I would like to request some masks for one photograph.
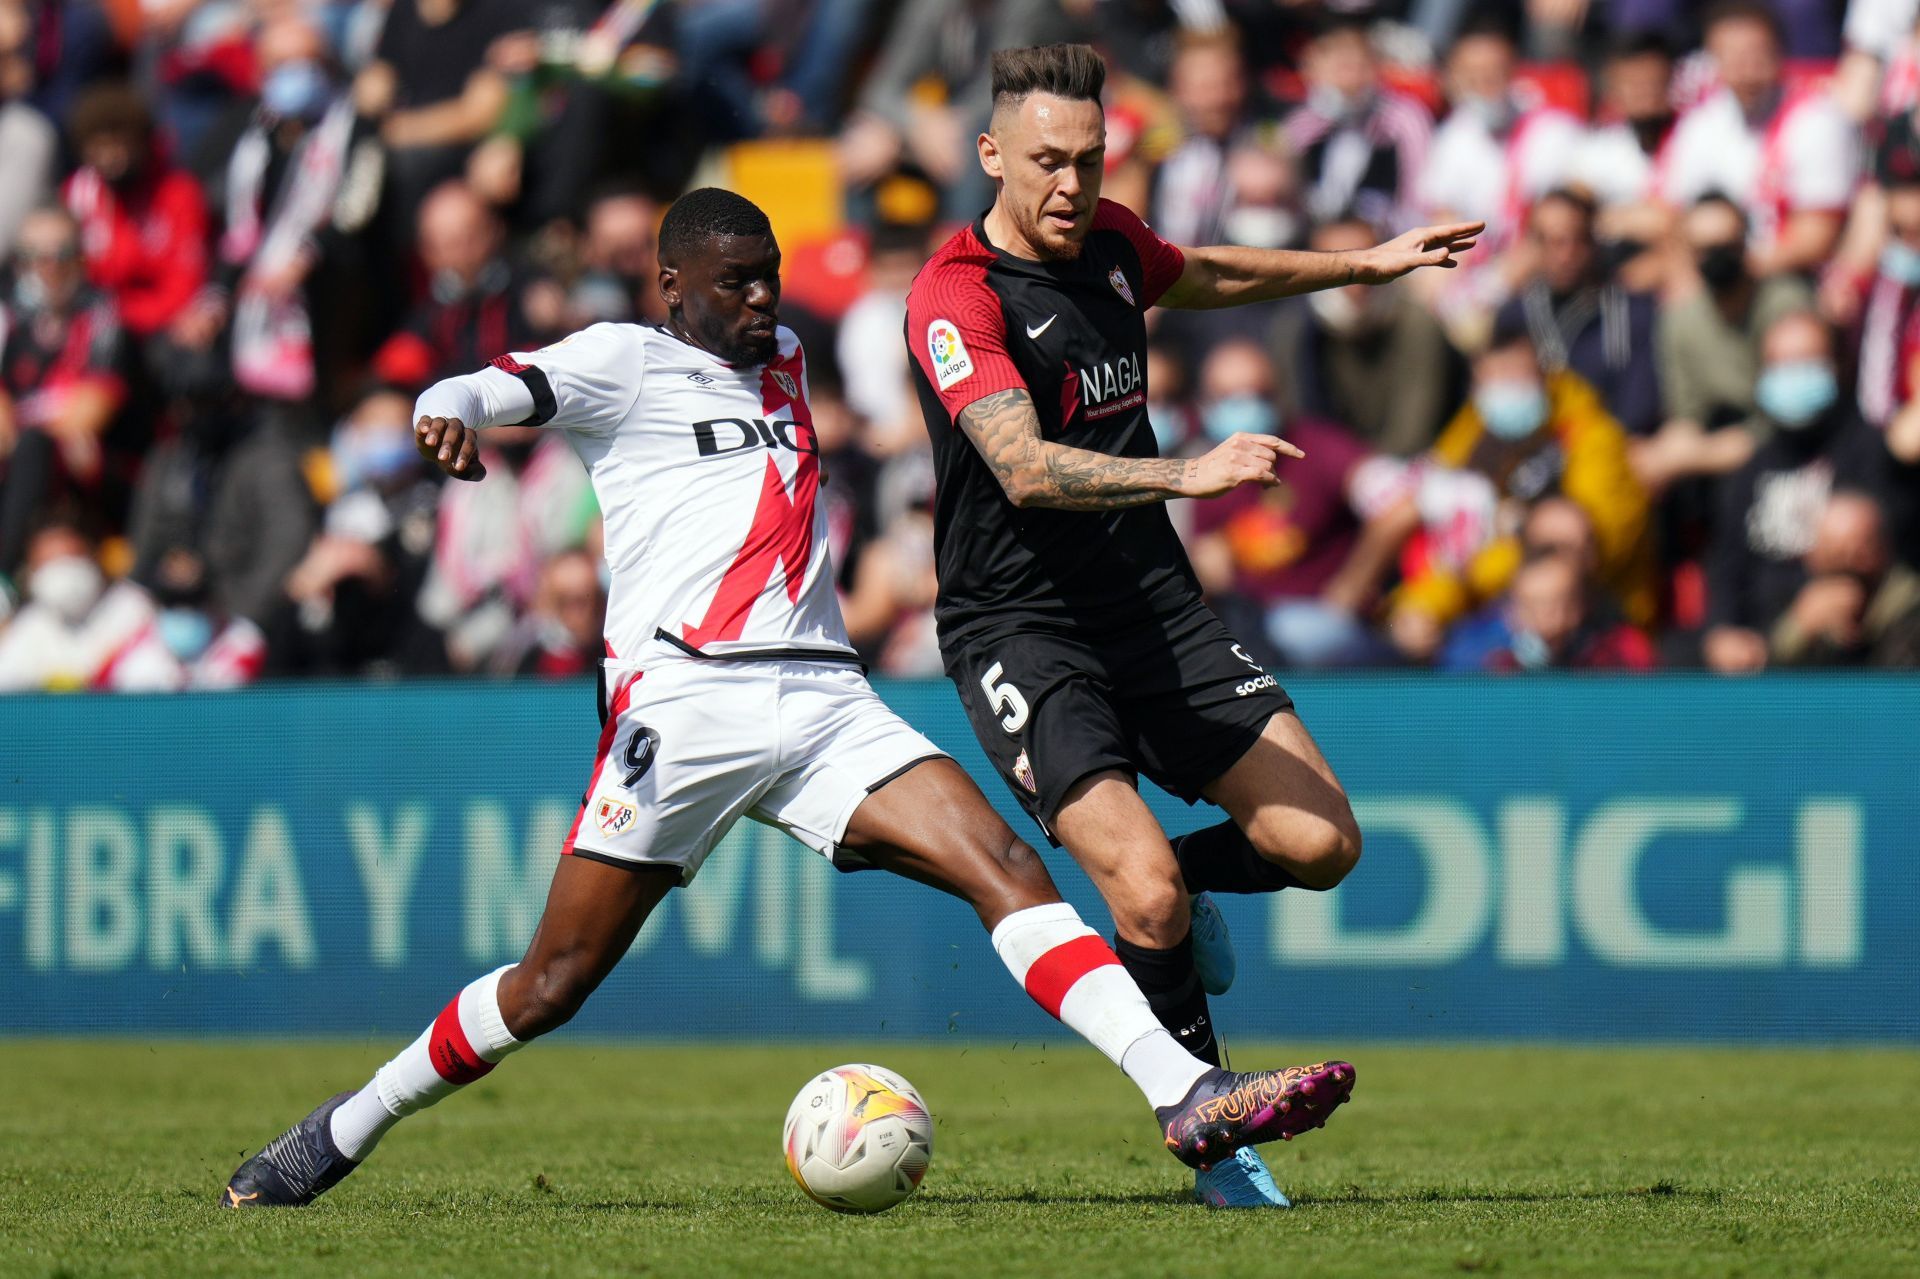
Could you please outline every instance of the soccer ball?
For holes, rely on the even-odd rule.
[[[821,1205],[842,1213],[878,1213],[906,1200],[917,1189],[930,1165],[933,1123],[921,1096],[906,1079],[880,1066],[855,1063],[832,1068],[811,1079],[797,1094],[785,1118],[783,1142],[788,1168],[803,1191]]]

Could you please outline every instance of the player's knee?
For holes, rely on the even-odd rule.
[[[1262,858],[1286,866],[1305,887],[1318,890],[1330,889],[1341,883],[1359,862],[1363,837],[1349,805],[1342,799],[1335,813],[1303,817],[1297,813],[1289,814],[1285,821],[1256,821],[1247,835]]]
[[[549,1033],[565,1024],[579,1011],[597,983],[586,964],[570,957],[562,957],[534,965],[523,962],[508,975],[520,978],[514,983],[512,1007],[508,1007],[506,979],[502,983],[502,1015],[510,1032],[523,1041]]]
[[[971,895],[982,910],[998,915],[1057,898],[1057,893],[1041,858],[1004,823],[996,821],[964,832],[964,841],[969,847],[968,864],[977,869],[973,877],[977,882]]]
[[[1129,881],[1124,897],[1110,894],[1108,903],[1119,934],[1135,944],[1165,949],[1176,945],[1189,933],[1191,925],[1191,901],[1176,867],[1167,875],[1143,875]]]

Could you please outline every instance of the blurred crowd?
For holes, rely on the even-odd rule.
[[[809,240],[786,233],[787,320],[808,344],[832,545],[850,632],[879,672],[936,674],[930,463],[901,340],[907,285],[933,247],[992,198],[971,143],[988,116],[987,57],[995,47],[1086,38],[1109,59],[1106,191],[1175,242],[1334,250],[1364,247],[1424,221],[1486,219],[1490,229],[1462,269],[1234,310],[1150,315],[1149,415],[1164,454],[1193,454],[1238,431],[1278,431],[1303,447],[1279,486],[1171,508],[1209,596],[1259,657],[1283,667],[1427,666],[1454,671],[1920,665],[1920,0],[1511,0],[70,0],[0,0],[0,688],[204,689],[297,675],[581,675],[596,664],[606,579],[594,493],[563,438],[525,428],[489,432],[484,484],[444,483],[411,447],[411,399],[427,383],[601,320],[659,321],[654,236],[664,205],[747,148],[830,192],[835,222]]]

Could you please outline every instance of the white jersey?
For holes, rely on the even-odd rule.
[[[815,501],[821,472],[808,401],[804,351],[790,329],[778,328],[778,354],[766,364],[736,368],[656,327],[602,322],[537,351],[509,353],[481,372],[440,382],[421,396],[415,415],[457,418],[470,426],[529,424],[563,431],[589,471],[605,522],[606,555],[612,574],[605,633],[611,666],[635,664],[666,646],[717,656],[817,656],[855,660],[841,617],[826,542],[825,507]]]

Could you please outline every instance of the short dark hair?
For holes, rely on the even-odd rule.
[[[1543,206],[1552,203],[1563,204],[1574,209],[1590,229],[1597,218],[1598,206],[1594,198],[1581,189],[1567,186],[1557,186],[1542,194],[1528,211],[1527,220],[1530,225],[1534,212]]]
[[[1104,87],[1106,68],[1103,58],[1088,44],[1058,43],[1047,45],[997,50],[991,57],[992,100],[996,110],[1004,101],[1017,102],[1040,91],[1063,99],[1099,102]]]
[[[1621,32],[1614,37],[1608,45],[1605,56],[1606,62],[1616,62],[1651,56],[1658,56],[1670,62],[1676,58],[1673,43],[1664,32],[1655,27]]]
[[[1750,227],[1750,219],[1744,207],[1724,191],[1717,188],[1701,195],[1692,204],[1689,211],[1712,207],[1723,208],[1729,211],[1739,220],[1744,234]]]
[[[1773,5],[1762,0],[1720,0],[1707,8],[1701,19],[1700,30],[1709,34],[1713,28],[1728,22],[1751,22],[1760,24],[1767,29],[1776,46],[1784,46],[1786,34],[1781,18]]]
[[[1463,42],[1469,39],[1482,38],[1496,39],[1510,47],[1517,48],[1519,41],[1513,22],[1498,12],[1490,11],[1476,11],[1461,24],[1448,48],[1448,56]]]
[[[772,236],[771,224],[765,212],[745,197],[721,188],[705,187],[689,191],[673,203],[662,220],[659,231],[659,253],[662,260],[670,263],[679,261],[683,254],[697,250],[708,239],[719,236]]]

